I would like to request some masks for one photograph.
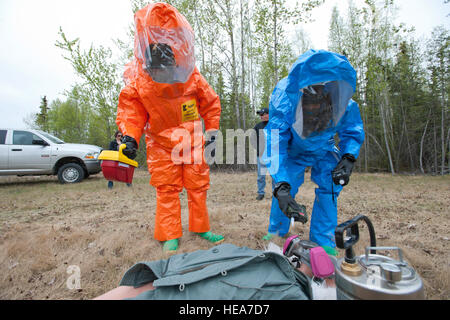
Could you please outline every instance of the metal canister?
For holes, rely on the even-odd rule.
[[[357,257],[354,263],[347,263],[344,258],[338,259],[336,266],[336,276],[337,298],[339,300],[405,300],[411,299],[416,300],[425,299],[423,284],[422,280],[412,267],[407,264],[403,259],[402,249],[395,247],[367,247],[365,254]],[[377,254],[369,253],[369,251],[374,252],[374,250],[397,250],[399,258],[398,260],[385,256]]]

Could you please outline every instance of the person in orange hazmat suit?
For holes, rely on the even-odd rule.
[[[181,210],[179,194],[184,187],[187,191],[189,215],[189,231],[199,234],[203,238],[215,244],[222,242],[224,238],[211,232],[208,211],[206,203],[209,186],[209,168],[204,155],[205,146],[214,154],[215,138],[219,128],[221,110],[220,99],[195,66],[194,47],[194,33],[188,21],[171,5],[164,3],[153,3],[135,13],[135,37],[134,60],[126,65],[124,76],[125,87],[120,92],[116,122],[124,136],[122,141],[126,146],[122,153],[131,158],[135,158],[141,136],[145,132],[148,168],[151,175],[150,184],[155,187],[157,200],[154,233],[155,239],[164,242],[163,249],[166,253],[178,250],[178,240],[182,235]],[[201,118],[203,119],[205,131],[204,136]]]

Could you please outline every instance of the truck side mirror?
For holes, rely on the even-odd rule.
[[[32,143],[34,145],[48,146],[49,144],[43,140],[33,140]]]

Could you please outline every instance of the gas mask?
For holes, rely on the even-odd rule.
[[[303,89],[302,103],[303,111],[303,136],[307,137],[313,133],[318,133],[325,130],[330,127],[330,124],[332,116],[332,109],[331,98],[329,93],[324,92],[324,85],[314,85]]]
[[[353,89],[349,83],[341,80],[342,81],[332,81],[310,85],[301,89],[302,94],[298,103],[296,111],[295,120],[293,127],[300,137],[304,139],[318,135],[331,128],[336,127],[345,112],[347,106],[353,93]]]
[[[145,72],[151,77],[154,82],[166,84],[181,83],[186,83],[195,68],[194,43],[194,37],[192,32],[186,28],[165,29],[152,26],[154,27],[146,27],[136,38],[136,56]]]
[[[162,83],[173,83],[176,79],[176,66],[174,54],[170,46],[166,44],[162,43],[151,43],[147,48],[145,52],[144,69],[152,78],[155,82]]]

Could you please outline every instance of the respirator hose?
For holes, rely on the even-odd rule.
[[[376,239],[375,230],[372,223],[369,218],[363,215],[360,215],[360,219],[364,220],[366,223],[367,224],[370,237],[370,246],[372,247],[376,247]],[[376,250],[372,249],[371,252],[371,254],[376,254]]]

